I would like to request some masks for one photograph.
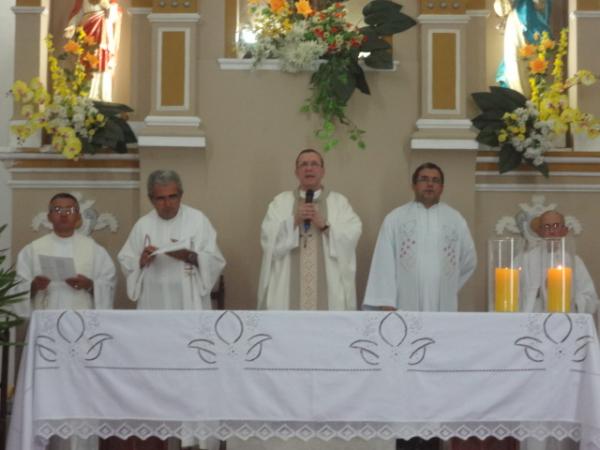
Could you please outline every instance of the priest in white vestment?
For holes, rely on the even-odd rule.
[[[281,192],[271,202],[261,228],[261,243],[263,254],[258,293],[258,309],[291,310],[356,310],[355,276],[356,272],[356,246],[362,231],[362,223],[345,197],[324,187],[321,182],[325,172],[323,157],[315,150],[306,148],[297,156],[295,167],[295,174],[299,182],[298,190]]]
[[[458,311],[458,292],[476,269],[476,254],[474,244],[466,222],[459,212],[439,200],[444,189],[444,176],[441,168],[432,163],[425,163],[415,170],[412,179],[412,186],[415,196],[414,200],[394,210],[386,216],[379,233],[372,261],[363,305],[365,309],[376,308],[390,310],[431,311]]]
[[[49,204],[48,219],[52,225],[54,231],[30,243],[19,252],[16,267],[17,275],[21,282],[17,289],[28,291],[29,300],[15,304],[15,312],[24,317],[29,317],[32,309],[111,309],[113,305],[116,276],[115,266],[107,251],[92,239],[76,232],[81,223],[78,200],[69,193],[59,193],[52,197]],[[58,257],[71,259],[74,267],[75,273],[62,280],[43,270],[41,262],[45,257]],[[50,450],[94,450],[98,448],[98,437],[83,439],[75,437],[65,440],[54,437],[50,440]]]
[[[521,311],[528,312],[542,312],[547,310],[546,303],[546,290],[543,269],[543,255],[544,247],[542,241],[524,254],[522,263],[521,290]],[[574,271],[572,312],[594,314],[598,308],[599,299],[592,279],[582,259],[575,254]],[[536,230],[542,238],[560,238],[566,236],[568,232],[563,215],[556,211],[547,211],[540,216]]]
[[[149,175],[148,182],[148,195],[155,208],[137,221],[118,257],[127,282],[127,292],[130,299],[137,302],[137,309],[155,309],[194,310],[211,309],[210,294],[225,265],[225,261],[217,245],[216,233],[208,219],[202,212],[181,203],[183,191],[180,179],[176,172],[168,170],[158,170]]]

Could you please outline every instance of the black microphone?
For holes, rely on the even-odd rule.
[[[312,203],[313,201],[314,196],[314,192],[311,188],[306,191],[305,199],[305,203]],[[305,219],[304,222],[304,232],[306,233],[310,227],[311,222],[310,219]]]

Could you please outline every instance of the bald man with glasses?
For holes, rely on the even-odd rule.
[[[543,274],[543,240],[524,254],[522,268],[521,299],[521,310],[525,312],[541,312],[546,310],[546,295],[545,280]],[[593,313],[597,310],[599,301],[593,281],[583,261],[575,254],[574,271],[573,312],[586,313]],[[538,219],[533,221],[533,227],[542,239],[556,239],[564,237],[568,234],[569,230],[565,223],[564,217],[559,211],[552,210],[544,212]]]

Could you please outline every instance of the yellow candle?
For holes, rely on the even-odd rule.
[[[572,280],[572,268],[559,266],[554,268],[549,268],[547,272],[547,308],[548,312],[570,312]]]
[[[519,277],[519,269],[501,268],[495,268],[495,311],[500,312],[518,312]]]

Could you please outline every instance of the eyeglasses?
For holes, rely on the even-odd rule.
[[[80,211],[79,210],[76,206],[67,207],[63,207],[55,206],[49,208],[49,212],[54,213],[61,215],[63,214],[67,215],[71,215],[76,213]]]
[[[560,223],[555,223],[551,224],[546,224],[542,225],[543,230],[546,231],[555,231],[563,228],[564,226],[564,224]]]
[[[431,178],[426,176],[419,176],[417,179],[417,183],[423,183],[442,184],[442,182],[441,178],[435,177]]]
[[[151,198],[153,202],[173,202],[177,200],[181,197],[181,194],[177,193],[178,194],[173,194],[166,196],[152,196]]]
[[[300,168],[306,168],[310,167],[313,168],[322,167],[321,163],[320,163],[316,161],[307,162],[309,161],[306,161],[299,163],[297,167]]]

